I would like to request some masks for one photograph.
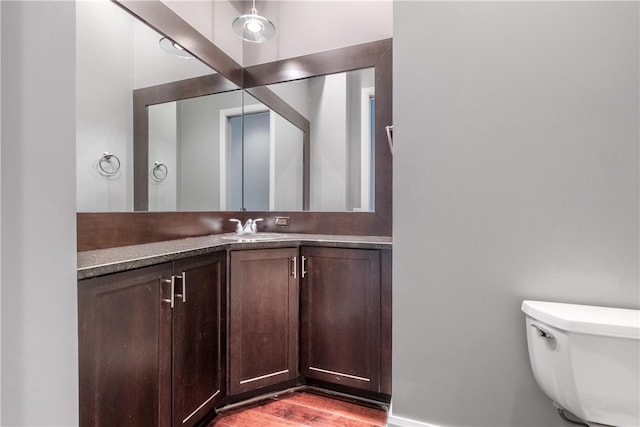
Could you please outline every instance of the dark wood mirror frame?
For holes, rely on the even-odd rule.
[[[162,3],[158,1],[114,0],[114,2],[158,31],[181,45],[237,86],[259,94],[262,86],[291,80],[371,67],[375,69],[376,122],[375,141],[375,212],[274,212],[147,212],[77,213],[77,239],[78,251],[99,249],[229,232],[234,230],[233,224],[227,219],[237,218],[243,221],[248,218],[262,217],[261,231],[324,234],[392,236],[392,158],[386,139],[385,125],[392,125],[392,40],[388,39],[280,61],[248,67],[244,69]],[[290,217],[290,225],[286,227],[275,227],[273,217]],[[291,68],[295,64],[296,75],[292,76]]]

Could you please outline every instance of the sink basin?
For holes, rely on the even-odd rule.
[[[271,233],[265,232],[263,233],[259,232],[254,234],[247,234],[243,235],[231,234],[220,236],[221,239],[228,240],[236,242],[253,242],[266,241],[278,239],[286,237],[286,234],[280,233]]]

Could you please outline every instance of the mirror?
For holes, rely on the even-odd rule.
[[[374,89],[375,77],[373,67],[351,71],[268,85],[267,88],[307,120],[309,129],[309,211],[374,211],[375,195],[375,187],[373,178],[375,173],[375,93]]]
[[[374,161],[375,135],[372,131],[375,121],[374,68],[357,70],[281,83],[248,89],[241,100],[235,92],[210,95],[148,106],[148,211],[210,211],[226,210],[237,211],[374,211]]]
[[[224,124],[219,118],[226,111],[237,110],[236,117],[242,117],[242,98],[240,90],[162,103],[148,106],[149,151],[148,178],[148,211],[214,211],[224,209],[221,205],[220,182],[221,184],[220,168],[221,158],[220,133],[227,130],[220,127]],[[238,132],[241,143],[242,132]]]
[[[77,9],[78,31],[78,135],[78,212],[166,211],[285,211],[374,212],[376,188],[374,67],[250,87],[243,91],[196,59],[187,59],[168,54],[159,47],[160,34],[138,21],[112,2],[80,2]]]
[[[303,132],[247,93],[243,102],[240,91],[233,91],[148,106],[150,168],[148,189],[149,211],[286,210],[302,210],[303,156]]]
[[[232,210],[255,211],[298,211],[304,208],[304,173],[305,129],[301,129],[274,110],[265,105],[249,93],[245,91],[242,117],[229,117],[229,127],[237,130],[233,135],[242,135],[234,142],[231,138],[228,144],[231,148],[225,165],[224,158],[221,164],[221,171],[229,170],[227,192],[229,203],[223,206]]]
[[[134,210],[134,135],[133,92],[139,88],[154,87],[170,82],[180,81],[201,76],[211,76],[215,71],[183,50],[175,49],[170,42],[168,48],[159,42],[169,40],[110,1],[92,1],[76,3],[76,76],[77,211],[82,212],[118,212]],[[226,90],[237,87],[227,81]]]

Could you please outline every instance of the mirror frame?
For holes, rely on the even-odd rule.
[[[111,0],[116,4],[162,34],[178,43],[235,85],[250,92],[264,85],[370,67],[375,67],[376,124],[375,139],[375,212],[331,212],[309,211],[283,212],[244,212],[222,211],[200,212],[139,212],[77,213],[77,250],[82,251],[108,248],[230,232],[235,230],[229,218],[237,218],[243,221],[248,218],[265,217],[261,231],[318,234],[392,236],[392,158],[384,126],[392,124],[392,38],[279,61],[243,68],[160,1],[136,0]],[[289,227],[275,227],[273,217],[290,217]]]

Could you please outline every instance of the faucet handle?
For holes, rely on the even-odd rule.
[[[243,234],[243,229],[241,221],[237,219],[229,219],[229,221],[238,223],[237,224],[236,227],[236,233],[240,235]]]
[[[257,222],[262,221],[263,221],[263,218],[257,218],[259,219],[254,219],[252,223],[252,231],[253,233],[257,233]]]

